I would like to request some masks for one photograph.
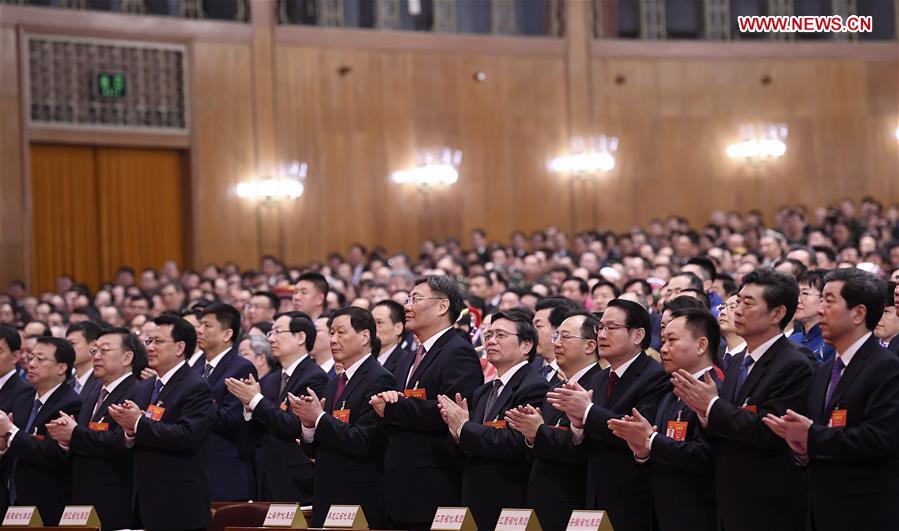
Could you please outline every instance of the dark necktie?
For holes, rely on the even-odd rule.
[[[610,370],[607,384],[606,395],[606,400],[609,400],[612,395],[614,391],[615,386],[619,378],[618,374],[615,372]]]
[[[542,366],[539,371],[541,375],[544,379],[547,379],[548,375],[553,371],[553,367],[549,364],[545,364],[547,365]]]
[[[91,417],[92,421],[96,416],[97,413],[101,406],[109,395],[109,393],[105,387],[100,390],[99,396],[92,413]]]
[[[735,397],[740,394],[741,389],[747,378],[750,367],[754,364],[755,360],[747,352],[744,357],[742,361],[737,375],[737,379],[735,389]]]
[[[83,386],[76,376],[73,387],[75,392],[80,395],[82,390]]]
[[[283,401],[285,397],[285,392],[290,376],[289,374],[282,370],[281,379],[279,388],[278,401]]]
[[[162,379],[157,379],[157,380],[150,398],[150,404],[155,405],[162,389],[164,385],[161,380]]]
[[[413,365],[412,366],[409,373],[409,381],[407,381],[407,388],[410,382],[411,384],[411,379],[421,362],[426,352],[425,348],[422,343],[419,347],[416,352]]]
[[[348,382],[348,378],[345,370],[340,374],[335,396],[333,407],[337,407],[338,400],[341,398],[346,386]]]
[[[30,431],[43,404],[39,399],[35,399],[34,404],[24,430],[27,434]]]
[[[214,368],[211,364],[207,362],[204,367],[204,370],[203,375],[204,379],[208,380]]]
[[[726,371],[730,364],[734,356],[735,355],[729,352],[725,352],[724,356],[723,357],[723,369]]]
[[[485,422],[492,419],[491,413],[499,395],[499,392],[502,382],[499,378],[495,378],[491,383],[491,389],[487,397],[486,406],[484,412],[484,420]]]
[[[824,407],[825,407],[829,404],[833,394],[840,381],[842,371],[846,367],[840,357],[836,357],[833,366],[830,381],[827,389]]]

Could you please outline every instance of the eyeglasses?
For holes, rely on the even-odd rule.
[[[107,348],[103,349],[96,347],[89,348],[89,352],[92,357],[97,355],[98,353],[104,356],[108,354],[113,351],[120,350],[122,349],[111,348]]]
[[[552,339],[551,337],[552,342],[556,342],[560,340],[566,342],[570,340],[575,338],[588,340],[593,339],[588,337],[575,335],[567,333],[563,334],[557,331],[552,334]]]
[[[485,342],[488,342],[495,338],[499,341],[507,338],[511,336],[518,336],[518,334],[510,332],[503,330],[499,330],[495,331],[490,331],[483,334],[483,338]]]
[[[817,291],[809,290],[801,290],[800,293],[800,297],[805,298],[821,298],[821,293]]]
[[[415,296],[413,297],[409,297],[404,300],[403,305],[415,305],[419,302],[423,300],[442,300],[447,298],[445,297],[421,297]]]
[[[597,335],[603,331],[613,332],[620,329],[631,329],[627,325],[611,323],[607,324],[603,323],[598,323],[595,328],[597,333]]]
[[[56,360],[54,359],[43,357],[39,357],[32,354],[26,354],[24,357],[26,363],[36,362],[37,363],[42,363],[47,361],[51,361],[56,362]]]
[[[158,345],[168,342],[174,342],[173,340],[158,338],[145,338],[144,342],[146,346],[151,346],[155,344]]]
[[[293,333],[289,331],[272,329],[267,334],[266,332],[266,337],[270,338],[275,336],[279,334],[287,333],[288,334]]]
[[[716,306],[716,310],[720,313],[727,311],[733,311],[736,309],[736,305],[720,304]]]

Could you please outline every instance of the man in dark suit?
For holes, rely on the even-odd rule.
[[[399,344],[403,337],[405,331],[404,312],[403,306],[394,301],[387,299],[376,303],[370,311],[377,325],[378,337],[381,343],[381,352],[377,357],[377,361],[397,378],[399,368],[407,365],[411,366],[412,353],[402,348]]]
[[[390,436],[386,460],[385,491],[388,522],[395,527],[415,530],[429,528],[438,506],[459,506],[461,484],[461,461],[449,438],[437,402],[438,395],[454,396],[458,393],[469,400],[474,390],[484,382],[479,359],[471,343],[451,329],[463,308],[462,297],[456,282],[446,276],[426,276],[418,279],[405,305],[406,327],[415,333],[421,343],[411,364],[407,363],[398,370],[400,385],[407,390],[402,394],[391,390],[372,397],[371,403],[377,414],[383,418]]]
[[[639,304],[627,300],[615,299],[610,301],[598,325],[597,339],[600,355],[611,365],[594,378],[589,392],[575,382],[569,382],[548,394],[551,404],[569,417],[573,441],[577,444],[586,444],[588,456],[586,504],[588,508],[606,510],[616,531],[645,530],[651,526],[651,511],[647,510],[651,503],[647,469],[635,466],[633,455],[624,441],[614,436],[608,426],[608,420],[631,414],[635,408],[646,418],[655,418],[660,399],[670,388],[669,379],[661,366],[643,352],[651,344],[651,323],[649,313]]]
[[[21,344],[21,337],[16,329],[8,326],[0,325],[0,411],[10,413],[15,402],[21,394],[33,392],[32,386],[18,376],[18,367],[17,363]],[[12,458],[5,456],[0,456],[0,520],[5,514],[9,499],[8,490],[8,478],[9,468]]]
[[[329,507],[334,504],[348,504],[361,505],[370,527],[376,528],[385,526],[383,482],[384,476],[384,458],[387,440],[382,425],[369,402],[371,397],[383,391],[395,389],[395,377],[378,363],[376,356],[380,347],[375,320],[367,310],[351,306],[340,309],[330,317],[330,342],[334,359],[346,368],[340,377],[329,381],[320,400],[318,393],[309,387],[310,396],[296,397],[291,392],[290,399],[293,413],[302,421],[303,448],[315,461],[315,477],[312,527],[319,527],[323,525]]]
[[[894,291],[896,283],[892,282],[888,282],[884,298],[883,308],[883,315],[874,330],[874,335],[879,339],[881,346],[899,355],[899,316],[896,311]]]
[[[769,414],[764,420],[767,426],[786,441],[801,462],[807,464],[810,506],[814,529],[821,531],[853,529],[883,531],[895,529],[899,520],[899,415],[899,361],[894,354],[881,347],[871,332],[880,318],[885,289],[884,282],[872,274],[853,268],[834,270],[825,277],[824,301],[819,311],[824,339],[836,348],[836,357],[815,371],[808,397],[808,418],[792,410],[781,416]]]
[[[583,507],[586,484],[586,469],[587,457],[584,445],[575,446],[570,435],[570,421],[564,413],[544,401],[541,410],[526,406],[508,410],[505,415],[510,427],[522,433],[531,449],[532,466],[528,480],[527,506],[535,510],[544,531],[560,531],[566,528],[572,510]],[[590,381],[599,371],[596,344],[596,326],[599,322],[595,315],[584,311],[577,311],[563,320],[551,338],[559,368],[571,380],[586,388],[590,388]],[[562,384],[561,379],[553,388]]]
[[[794,277],[770,268],[760,268],[744,276],[734,320],[738,333],[747,343],[747,353],[735,357],[728,368],[720,394],[714,381],[707,377],[700,381],[685,371],[679,371],[673,375],[675,394],[702,419],[707,419],[707,433],[713,437],[716,498],[721,525],[725,531],[756,531],[760,529],[791,531],[805,528],[807,517],[807,499],[805,482],[786,443],[761,422],[766,414],[782,415],[789,409],[804,412],[812,369],[811,362],[783,334],[783,329],[790,323],[798,301],[799,289]]]
[[[469,507],[479,529],[490,529],[496,526],[502,507],[523,507],[526,502],[527,479],[530,469],[524,435],[508,428],[504,417],[507,410],[527,405],[536,406],[542,402],[549,387],[545,379],[530,366],[529,358],[537,339],[530,312],[520,310],[494,313],[490,327],[483,335],[488,360],[497,370],[496,378],[475,390],[470,405],[459,395],[454,399],[444,395],[438,397],[439,405],[450,432],[464,458],[461,501],[463,506]]]
[[[92,350],[93,372],[101,386],[86,397],[77,419],[66,415],[49,423],[47,428],[49,436],[70,453],[72,464],[72,504],[93,505],[105,529],[134,528],[132,501],[132,453],[124,446],[123,430],[108,414],[108,406],[133,399],[138,384],[132,373],[134,360],[146,357],[144,344],[125,327],[102,330]]]
[[[240,401],[226,390],[225,379],[230,378],[241,380],[251,375],[257,377],[256,369],[250,362],[239,355],[234,345],[240,333],[241,314],[231,305],[215,303],[204,308],[199,315],[199,326],[197,330],[197,341],[205,356],[192,368],[209,383],[217,409],[216,416],[209,439],[207,470],[212,501],[233,501],[248,500],[254,497],[256,492],[253,470],[255,458],[255,445],[249,429],[244,420]]]
[[[552,296],[541,299],[536,305],[533,323],[538,335],[536,354],[532,362],[532,367],[540,373],[553,386],[561,380],[558,374],[559,367],[555,357],[555,347],[553,337],[557,329],[566,316],[577,309],[577,305],[567,298],[560,296]]]
[[[68,382],[76,392],[84,399],[99,389],[101,385],[93,373],[93,362],[90,351],[94,346],[100,334],[101,329],[99,325],[91,321],[82,321],[69,326],[66,332],[66,339],[74,349],[76,357],[73,371]]]
[[[698,417],[673,392],[665,395],[662,399],[653,425],[637,411],[621,419],[610,419],[609,424],[613,434],[626,441],[636,460],[649,469],[655,526],[662,531],[714,531],[718,529],[713,482],[711,447],[703,434]],[[661,355],[665,370],[670,374],[681,369],[701,380],[707,372],[717,384],[722,376],[712,362],[720,337],[719,327],[713,315],[705,309],[689,308],[672,311],[672,320],[664,328]]]
[[[71,469],[65,454],[56,443],[47,437],[46,423],[58,417],[61,411],[71,415],[77,415],[81,407],[81,398],[65,382],[74,364],[75,354],[71,346],[63,339],[43,336],[36,338],[36,343],[27,357],[28,379],[36,392],[20,394],[9,415],[0,411],[0,450],[11,458],[9,477],[10,487],[10,505],[36,505],[45,524],[54,526],[59,522],[64,506],[70,502],[71,492]]]
[[[725,303],[719,306],[719,312],[717,318],[723,341],[723,347],[720,351],[720,355],[716,361],[718,366],[723,370],[726,371],[734,357],[745,352],[746,346],[746,342],[737,334],[735,326],[733,322],[733,315],[736,309],[739,297],[736,293],[726,298]]]
[[[305,505],[312,503],[313,485],[313,465],[296,442],[301,432],[300,421],[288,410],[287,393],[299,396],[307,394],[307,388],[320,393],[328,381],[328,377],[309,355],[309,350],[317,339],[315,326],[305,313],[293,311],[277,315],[268,337],[273,355],[282,367],[257,384],[252,378],[243,381],[231,378],[225,381],[227,388],[244,406],[244,419],[257,431],[261,432],[262,458],[260,485],[260,499],[272,501],[297,501]]]
[[[108,412],[112,419],[124,429],[125,446],[134,447],[134,500],[139,525],[147,529],[170,530],[205,529],[210,522],[210,495],[205,463],[207,441],[216,413],[211,391],[205,381],[187,365],[185,359],[195,349],[196,331],[190,323],[179,317],[164,315],[155,319],[156,329],[146,340],[149,365],[159,376],[144,383],[136,391],[134,401],[126,400],[123,405],[109,404]]]
[[[335,378],[337,374],[333,357],[330,351],[328,325],[328,316],[322,316],[314,319],[316,334],[316,340],[313,347],[310,351],[310,355],[313,359],[326,374],[331,379]]]

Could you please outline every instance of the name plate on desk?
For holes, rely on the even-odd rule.
[[[573,510],[565,531],[613,531],[610,520],[603,511]]]
[[[438,507],[431,526],[431,531],[476,531],[476,525],[469,509],[465,507]]]
[[[306,528],[307,524],[303,513],[297,504],[270,504],[263,526],[264,527],[273,527],[297,529]]]
[[[1,526],[32,527],[43,527],[43,523],[39,513],[35,506],[10,506],[7,511]]]
[[[71,526],[78,527],[100,527],[100,520],[94,507],[89,505],[81,506],[73,506],[65,506],[59,524],[60,527],[67,527]]]
[[[360,505],[332,505],[329,509],[324,524],[324,528],[353,529],[368,529],[368,524]]]
[[[495,527],[495,531],[543,531],[537,518],[532,509],[513,509],[503,508]]]

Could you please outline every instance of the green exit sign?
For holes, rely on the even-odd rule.
[[[97,74],[97,80],[96,91],[98,96],[102,98],[120,98],[126,96],[126,78],[124,73],[119,73],[101,72]]]

